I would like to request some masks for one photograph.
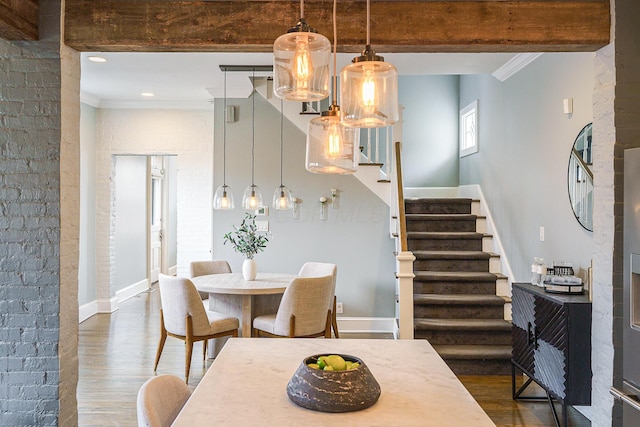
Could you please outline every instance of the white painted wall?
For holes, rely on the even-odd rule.
[[[405,187],[453,187],[458,185],[458,147],[459,77],[448,75],[432,75],[428,76],[399,76],[399,103],[404,107],[402,121],[402,143],[403,179]]]
[[[487,200],[516,280],[530,281],[530,266],[534,257],[543,257],[548,264],[554,261],[571,261],[578,274],[585,278],[594,252],[593,233],[584,230],[575,218],[568,199],[567,174],[569,155],[576,136],[586,124],[593,121],[592,96],[594,81],[593,54],[547,53],[507,80],[502,82],[489,75],[461,76],[460,105],[465,105],[475,99],[479,99],[479,152],[460,159],[460,185],[479,184]],[[573,98],[574,112],[571,116],[563,113],[563,98]],[[545,241],[539,241],[539,229],[542,225],[545,229]]]
[[[115,284],[116,292],[141,281],[147,279],[147,174],[147,156],[115,156],[115,171],[114,175],[115,185],[115,231],[114,235],[115,253]]]

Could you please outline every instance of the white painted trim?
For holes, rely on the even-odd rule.
[[[452,198],[459,197],[459,187],[405,187],[403,190],[405,198]]]
[[[79,323],[81,323],[94,315],[98,313],[98,304],[97,299],[88,303],[79,306]]]
[[[496,78],[501,81],[505,81],[506,80],[524,68],[529,64],[542,55],[542,53],[519,53],[491,74]]]
[[[94,95],[84,92],[80,92],[80,102],[86,104],[95,108],[99,108],[100,106],[101,99],[98,97]]]
[[[487,204],[483,193],[479,185],[476,184],[472,185],[463,185],[459,187],[459,197],[465,197],[480,200],[481,211],[485,217],[486,227],[486,233],[493,235],[492,243],[494,252],[500,255],[500,272],[507,277],[509,291],[509,295],[503,295],[506,296],[510,296],[511,284],[513,281],[514,276],[507,256],[498,233],[490,210]]]
[[[96,300],[97,312],[98,313],[111,313],[117,310],[118,308],[118,302],[117,297],[113,297],[109,300],[99,300],[101,299]]]
[[[125,301],[130,298],[135,296],[144,291],[150,287],[148,279],[144,279],[140,281],[127,287],[116,292],[117,303],[119,304]]]
[[[101,100],[99,104],[99,108],[112,109],[162,109],[185,110],[213,110],[213,103],[206,101],[164,101],[142,100]]]
[[[168,268],[168,272],[167,274],[171,276],[176,276],[177,274],[177,265],[175,265]]]
[[[395,323],[396,323],[394,318],[384,318],[362,317],[337,317],[338,327],[338,331],[341,333],[394,333]]]

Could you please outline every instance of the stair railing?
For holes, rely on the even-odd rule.
[[[391,174],[391,185],[394,201],[391,205],[392,216],[391,221],[394,225],[395,230],[393,234],[396,238],[396,315],[395,336],[399,339],[414,339],[413,290],[413,280],[415,276],[413,269],[413,264],[415,257],[408,249],[405,206],[404,200],[401,161],[401,142],[394,142],[394,167]]]

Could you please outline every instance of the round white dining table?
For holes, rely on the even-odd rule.
[[[199,291],[209,293],[209,310],[237,316],[241,321],[241,337],[251,337],[252,321],[257,316],[276,312],[283,293],[287,287],[296,276],[291,274],[269,273],[258,273],[254,281],[245,281],[241,273],[228,273],[224,274],[214,274],[195,277],[191,279],[194,284]]]

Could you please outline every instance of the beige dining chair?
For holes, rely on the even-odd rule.
[[[218,274],[233,273],[229,264],[226,260],[205,260],[203,261],[192,261],[190,264],[190,278],[206,275],[213,274]],[[205,300],[209,298],[209,294],[205,292],[198,291],[199,294],[202,300]]]
[[[188,278],[180,278],[159,274],[159,283],[161,305],[160,318],[161,334],[155,361],[154,372],[156,371],[167,336],[171,336],[185,341],[186,356],[185,363],[185,382],[188,383],[191,359],[194,342],[203,341],[203,357],[206,357],[206,351],[208,339],[230,336],[238,337],[239,322],[237,318],[208,310],[206,310],[193,283]]]
[[[147,380],[140,388],[137,395],[137,413],[138,427],[169,427],[173,422],[186,402],[189,398],[191,394],[189,387],[179,378],[173,375],[160,375]]]
[[[336,299],[335,292],[336,286],[337,268],[336,264],[315,262],[306,262],[301,268],[298,275],[304,277],[316,277],[329,275],[333,275],[333,286],[332,295],[333,293],[332,303],[330,308],[332,313],[331,322],[334,334],[336,338],[339,338],[338,325],[337,327],[336,304]]]
[[[331,338],[331,312],[328,308],[332,296],[333,282],[333,276],[328,275],[321,277],[297,277],[288,285],[283,295],[276,314],[263,315],[255,318],[253,322],[254,337],[262,335],[268,336],[295,337],[320,337]]]

